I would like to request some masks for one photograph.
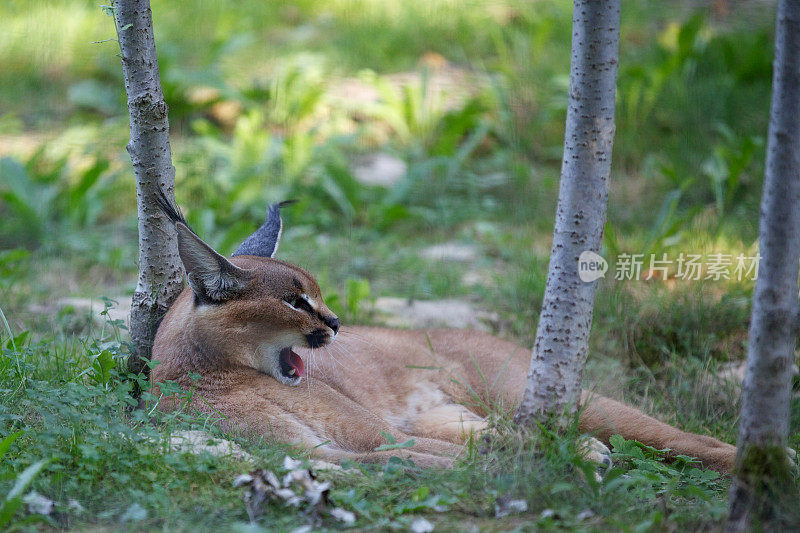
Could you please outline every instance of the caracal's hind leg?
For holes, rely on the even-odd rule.
[[[504,411],[518,404],[524,390],[530,363],[530,350],[484,333],[439,330],[430,332],[429,337],[437,358],[447,361],[450,372],[441,373],[440,387],[454,403],[471,405],[477,402],[482,405],[498,406]],[[732,470],[736,451],[734,446],[710,437],[688,433],[664,423],[622,403],[584,391],[582,397],[583,409],[580,422],[580,431],[594,436],[607,445],[612,435],[619,434],[628,439],[634,439],[660,449],[669,448],[673,454],[683,454],[700,459],[706,467],[725,472]],[[457,415],[440,430],[430,423],[429,431],[438,433],[442,439],[457,442],[453,437],[459,433],[448,428],[459,428]],[[605,465],[607,452],[590,444],[583,446],[589,458]],[[485,410],[476,405],[475,410],[483,416]],[[483,425],[476,424],[476,429],[487,427]]]
[[[583,408],[580,420],[580,429],[595,436],[607,444],[612,435],[619,434],[627,439],[634,439],[659,449],[670,449],[672,454],[683,454],[700,459],[705,467],[728,473],[733,467],[736,451],[735,447],[711,437],[689,433],[662,422],[620,402],[584,391],[582,396]]]
[[[450,403],[433,406],[419,413],[412,423],[412,429],[411,433],[456,444],[463,444],[469,439],[470,435],[475,435],[487,429],[488,425],[485,420],[462,405]]]

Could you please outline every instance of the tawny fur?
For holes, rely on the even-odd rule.
[[[323,325],[319,317],[292,311],[279,298],[299,278],[305,292],[323,314],[328,313],[313,277],[297,267],[271,259],[241,256],[230,260],[253,275],[247,292],[221,305],[198,305],[187,287],[159,326],[152,357],[162,363],[152,370],[152,383],[174,380],[184,388],[195,387],[193,408],[222,417],[223,424],[244,432],[255,432],[267,438],[306,446],[319,458],[336,462],[346,458],[369,462],[384,462],[399,451],[374,451],[386,441],[380,432],[390,433],[398,442],[415,437],[415,447],[401,451],[421,466],[448,466],[461,451],[466,434],[486,428],[484,405],[501,405],[508,410],[514,409],[525,385],[530,357],[530,350],[484,333],[460,330],[409,331],[367,327],[344,327],[330,345],[314,350],[303,348],[303,335]],[[732,469],[736,448],[713,438],[684,432],[617,401],[584,391],[580,430],[607,442],[613,434],[700,459],[706,467],[726,472]],[[297,386],[288,386],[259,370],[259,345],[292,344],[311,374]],[[203,376],[196,384],[187,377],[190,371]],[[170,408],[170,400],[162,400],[162,408]]]

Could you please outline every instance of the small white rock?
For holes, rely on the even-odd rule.
[[[67,505],[67,509],[76,513],[81,513],[85,511],[85,509],[77,500],[73,499],[69,499]]]
[[[499,518],[507,515],[525,512],[528,510],[527,501],[520,499],[512,499],[498,498],[495,505],[495,516]]]
[[[120,518],[120,521],[123,522],[131,521],[133,522],[140,521],[147,518],[148,515],[147,510],[137,503],[132,503],[134,504],[130,505]]]
[[[53,510],[55,504],[52,500],[34,491],[32,491],[23,497],[23,501],[27,506],[29,512],[33,514],[50,515]]]
[[[287,455],[284,457],[283,464],[284,469],[289,470],[294,470],[298,469],[302,467],[302,461],[296,460]]]
[[[553,509],[544,509],[541,513],[541,518],[549,518],[554,517],[556,513]]]
[[[576,515],[576,519],[579,521],[583,521],[588,519],[594,516],[595,513],[590,509],[585,509],[587,510],[582,511]]]
[[[332,509],[330,513],[332,517],[346,524],[353,524],[355,521],[355,515],[354,513],[341,508],[336,508]]]
[[[434,525],[430,522],[424,518],[420,517],[413,520],[410,525],[410,531],[413,533],[431,533],[434,529]]]

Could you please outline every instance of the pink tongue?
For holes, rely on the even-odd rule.
[[[304,377],[305,373],[304,363],[300,357],[294,352],[290,349],[286,359],[289,364],[297,373],[298,377]]]

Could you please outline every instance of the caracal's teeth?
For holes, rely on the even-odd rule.
[[[293,367],[289,372],[288,374],[291,376],[294,376],[296,373],[296,371]]]

